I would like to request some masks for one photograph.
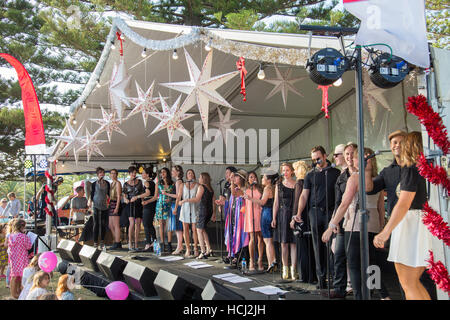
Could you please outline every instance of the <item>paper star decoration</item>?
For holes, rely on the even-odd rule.
[[[240,120],[236,119],[234,120],[230,120],[231,113],[231,109],[228,109],[225,115],[221,112],[219,108],[217,108],[217,110],[219,117],[219,122],[212,122],[211,125],[217,127],[221,132],[222,137],[226,145],[227,141],[227,137],[228,137],[227,133],[230,133],[236,136],[236,134],[233,129],[232,131],[231,125],[232,125],[240,121]]]
[[[135,104],[135,108],[130,112],[126,118],[127,119],[141,111],[144,123],[144,127],[146,127],[148,116],[150,112],[159,112],[156,105],[160,103],[160,98],[154,97],[153,96],[154,84],[154,80],[151,85],[145,93],[140,87],[136,81],[136,85],[138,96],[137,98],[129,98],[128,100]]]
[[[90,134],[87,128],[86,129],[86,136],[83,140],[83,145],[76,151],[79,152],[85,150],[86,150],[87,156],[87,162],[89,162],[90,158],[93,153],[97,153],[104,157],[104,156],[99,148],[100,145],[105,143],[108,141],[106,140],[99,140],[97,139],[97,135],[93,134],[93,135]]]
[[[264,81],[268,82],[276,86],[271,91],[267,96],[266,100],[270,98],[276,94],[276,93],[281,92],[282,97],[285,109],[286,109],[287,99],[289,91],[293,92],[303,98],[303,95],[295,88],[294,84],[299,81],[307,78],[306,76],[290,79],[292,71],[292,67],[288,69],[285,74],[282,74],[276,66],[274,66],[276,72],[277,78],[273,79],[264,79]]]
[[[386,89],[380,88],[373,84],[366,72],[364,76],[364,81],[363,96],[369,111],[370,117],[373,125],[375,124],[378,108],[377,110],[377,105],[381,105],[383,108],[392,113],[392,109],[390,108],[389,103],[383,94]]]
[[[115,131],[125,136],[127,136],[126,135],[119,126],[119,125],[121,121],[118,119],[116,119],[116,113],[108,113],[108,112],[104,110],[102,106],[99,107],[101,107],[102,115],[103,119],[90,119],[90,120],[99,124],[100,126],[94,134],[96,136],[102,132],[105,131],[107,134],[108,140],[110,144],[111,142],[111,136],[114,131]]]
[[[230,103],[215,90],[235,76],[239,74],[239,71],[236,71],[212,77],[211,76],[211,69],[212,65],[213,51],[210,51],[205,60],[201,72],[186,50],[185,51],[185,55],[189,73],[190,81],[171,83],[164,83],[160,85],[179,91],[188,95],[180,108],[183,113],[187,111],[197,104],[206,135],[208,130],[209,103],[212,102],[226,107],[233,108]]]
[[[130,105],[127,97],[125,91],[128,86],[131,76],[127,75],[124,61],[122,56],[118,65],[114,64],[111,79],[109,85],[109,92],[111,104],[111,108],[113,112],[116,112],[119,120],[122,121],[124,110],[123,103],[129,107]]]
[[[66,120],[66,127],[68,131],[68,136],[59,136],[55,139],[60,140],[66,143],[66,144],[63,149],[59,152],[59,154],[63,154],[71,150],[73,151],[74,156],[76,164],[78,163],[78,155],[76,151],[83,145],[83,141],[84,137],[78,135],[82,127],[84,122],[80,125],[78,129],[76,130],[71,126],[70,121]]]
[[[160,99],[163,111],[161,112],[153,112],[149,114],[160,120],[160,122],[151,133],[149,136],[155,133],[164,129],[168,129],[167,130],[170,146],[171,148],[171,142],[175,131],[178,130],[182,133],[190,137],[190,133],[185,129],[180,122],[195,115],[194,114],[188,115],[184,114],[179,107],[181,96],[181,94],[178,98],[172,107],[169,107],[163,97],[162,98],[160,94]]]

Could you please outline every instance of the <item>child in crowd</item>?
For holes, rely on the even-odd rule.
[[[29,262],[28,255],[28,250],[32,249],[32,244],[29,238],[25,233],[26,222],[22,219],[16,219],[12,226],[12,232],[8,239],[8,254],[9,262],[11,269],[11,279],[10,286],[11,296],[18,299],[21,291],[21,280],[24,269],[28,266]]]
[[[2,223],[1,225],[0,223],[0,280],[1,280],[7,277],[4,273],[5,269],[6,268],[8,264],[8,260],[7,249],[5,245],[7,224],[6,223]]]
[[[9,236],[11,232],[13,223],[14,223],[16,219],[12,219],[7,223],[6,228],[6,233],[5,237],[4,246],[6,248],[8,248],[8,242]],[[9,288],[10,286],[10,275],[11,267],[10,269],[9,258],[8,260],[6,274],[6,288]]]
[[[33,284],[28,295],[27,294],[26,300],[38,300],[40,296],[41,296],[47,293],[46,289],[49,284],[50,280],[50,274],[43,271],[39,271],[34,275],[33,280]]]
[[[74,295],[70,290],[74,287],[74,278],[66,274],[65,274],[59,277],[58,284],[56,292],[56,295],[59,300],[75,300]]]
[[[30,290],[33,283],[33,278],[34,276],[40,269],[38,262],[38,261],[40,254],[37,254],[37,255],[33,257],[28,266],[23,270],[22,281],[22,286],[23,288],[18,300],[25,300]]]
[[[37,299],[40,300],[58,300],[57,296],[55,295],[57,294],[51,293],[46,293],[42,295]]]

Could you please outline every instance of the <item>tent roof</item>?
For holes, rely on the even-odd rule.
[[[156,85],[154,95],[160,93],[171,106],[181,93],[159,85],[161,83],[187,81],[189,76],[184,53],[185,49],[200,69],[207,54],[202,44],[212,42],[213,52],[212,76],[236,71],[236,62],[241,55],[245,57],[245,66],[248,72],[246,79],[247,102],[243,101],[240,93],[240,78],[236,76],[216,90],[237,110],[232,110],[230,119],[240,119],[238,123],[233,125],[233,129],[278,129],[280,144],[291,140],[300,132],[321,117],[321,110],[322,93],[309,78],[304,66],[310,54],[308,47],[311,40],[312,53],[319,49],[330,47],[340,50],[339,40],[334,37],[300,35],[202,28],[128,20],[115,19],[100,60],[81,96],[71,107],[72,119],[76,119],[78,125],[84,122],[84,125],[92,134],[99,126],[89,119],[102,118],[100,108],[110,109],[108,85],[114,64],[120,61],[119,49],[111,50],[111,41],[116,39],[116,31],[119,30],[125,37],[123,44],[123,56],[128,74],[132,76],[127,95],[131,97],[137,97],[136,81],[145,92],[154,80]],[[91,167],[94,163],[109,162],[116,162],[121,165],[128,162],[158,160],[169,157],[171,152],[166,129],[149,136],[159,121],[150,115],[145,129],[140,113],[121,123],[121,128],[127,136],[114,132],[112,136],[112,144],[106,143],[99,147],[106,158],[92,156],[90,165],[85,163],[85,152],[80,153],[80,165]],[[283,73],[292,68],[291,78],[305,77],[293,85],[304,97],[289,92],[285,109],[279,92],[267,100],[267,96],[274,85],[256,78],[262,61],[268,65],[265,69],[266,79],[276,78],[274,64]],[[343,84],[339,87],[332,87],[329,91],[329,99],[332,107],[354,95],[354,72],[346,72],[343,77]],[[195,121],[200,121],[198,108],[195,106],[187,112],[196,115],[182,122],[192,136]],[[209,122],[218,121],[216,105],[210,104]],[[70,151],[68,155],[60,155],[58,160],[73,161],[73,155]],[[180,59],[172,60],[172,52],[176,47]],[[141,54],[144,46],[147,47],[147,57],[142,59]],[[344,40],[344,46],[351,45],[351,38]],[[107,139],[105,133],[101,133],[98,139]],[[59,166],[58,171],[62,173],[65,169]],[[133,108],[126,108],[125,115]],[[102,87],[96,87],[97,79]],[[227,107],[220,108],[225,114]],[[84,102],[88,108],[81,108]],[[178,141],[171,141],[173,147]],[[398,90],[403,89],[395,88],[388,91]],[[114,46],[119,47],[118,40]]]

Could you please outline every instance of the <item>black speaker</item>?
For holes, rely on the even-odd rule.
[[[115,281],[123,280],[123,272],[127,264],[127,262],[113,255],[103,252],[101,252],[97,260],[97,265],[100,271],[109,279]]]
[[[159,296],[161,300],[201,300],[201,289],[197,286],[178,276],[161,269],[158,274],[154,282],[154,285]]]
[[[80,251],[79,254],[81,261],[85,267],[87,267],[93,270],[98,272],[99,270],[98,266],[97,265],[97,260],[101,252],[101,251],[94,247],[86,245],[84,245]]]
[[[201,294],[202,299],[205,300],[244,300],[246,299],[242,296],[236,293],[230,289],[220,284],[214,280],[210,279]]]
[[[154,285],[154,281],[157,274],[152,270],[148,268],[138,264],[132,262],[128,262],[125,267],[123,271],[123,278],[130,288],[144,296],[153,296],[157,295]]]
[[[74,241],[64,239],[59,242],[59,243],[57,247],[58,252],[61,258],[68,261],[80,263],[81,261],[79,254],[82,247],[80,244]]]

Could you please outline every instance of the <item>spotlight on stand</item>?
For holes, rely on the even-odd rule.
[[[177,50],[175,49],[174,49],[172,57],[174,60],[177,60],[178,58]]]
[[[388,54],[389,53],[382,53],[372,60],[373,62],[369,70],[369,75],[372,82],[377,86],[385,89],[395,87],[399,83],[409,74],[410,68],[407,62],[402,59],[402,58]]]
[[[343,73],[348,69],[349,65],[347,60],[340,52],[335,49],[331,48],[324,48],[313,55],[308,61],[306,66],[310,76],[311,80],[317,84],[322,85],[330,85],[342,77]]]

